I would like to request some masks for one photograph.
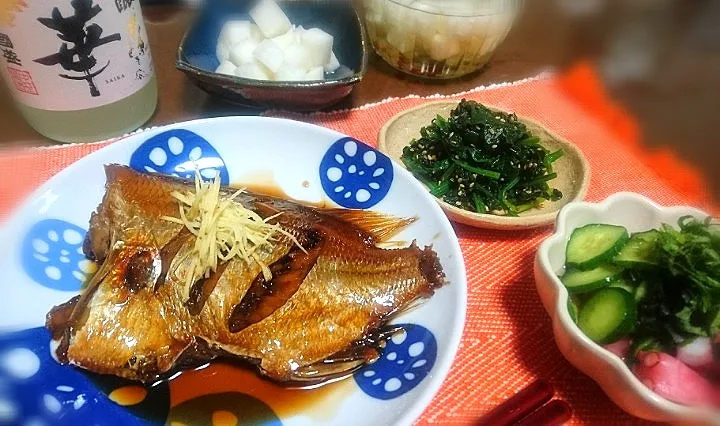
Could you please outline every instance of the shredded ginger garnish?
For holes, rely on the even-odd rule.
[[[258,256],[258,251],[264,248],[271,249],[279,234],[285,235],[302,249],[296,238],[276,224],[270,224],[269,221],[277,217],[280,213],[264,219],[253,211],[244,207],[233,199],[244,192],[244,188],[236,191],[231,197],[220,197],[220,181],[218,175],[211,181],[204,181],[196,171],[195,180],[195,192],[189,191],[182,193],[175,190],[171,195],[179,201],[179,217],[163,216],[165,220],[183,225],[196,237],[193,250],[186,256],[191,258],[184,289],[185,296],[189,297],[190,290],[193,283],[202,278],[206,278],[217,269],[218,261],[228,261],[234,258],[239,258],[249,264],[253,259],[260,267],[266,281],[273,277],[268,265]]]

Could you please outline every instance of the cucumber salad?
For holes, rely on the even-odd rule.
[[[574,230],[567,244],[565,269],[560,278],[570,294],[568,306],[571,317],[586,336],[622,358],[641,381],[651,389],[667,399],[681,404],[720,406],[720,225],[711,218],[700,220],[687,216],[679,219],[677,228],[665,223],[656,229],[631,234],[624,227],[610,224],[589,224]]]

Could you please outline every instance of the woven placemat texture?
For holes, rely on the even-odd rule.
[[[642,423],[618,409],[603,393],[597,385],[566,362],[555,346],[550,321],[537,296],[532,275],[533,258],[539,243],[551,233],[550,228],[515,232],[491,231],[455,225],[467,267],[469,292],[466,326],[460,349],[450,374],[439,393],[420,419],[418,424],[471,424],[483,414],[537,378],[549,379],[558,390],[558,397],[568,400],[574,411],[571,424],[633,425]],[[711,201],[705,188],[694,183],[697,173],[679,162],[663,157],[661,172],[652,161],[614,129],[611,121],[604,120],[567,92],[577,82],[556,76],[544,76],[521,82],[484,87],[448,98],[456,99],[467,98],[501,107],[541,122],[549,129],[579,146],[591,166],[591,181],[587,199],[597,201],[619,191],[635,191],[665,205],[690,203],[711,210]],[[4,151],[0,153],[0,216],[5,218],[24,197],[56,173],[85,155],[114,141],[92,144],[64,146],[42,149]],[[425,102],[429,99],[412,96],[387,100],[351,110],[305,115],[271,111],[265,114],[309,122],[335,129],[374,146],[382,124],[397,113]],[[673,180],[685,183],[683,187],[673,186]],[[586,78],[576,72],[571,78]]]

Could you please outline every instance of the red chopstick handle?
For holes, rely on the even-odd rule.
[[[571,418],[572,412],[571,408],[568,403],[562,400],[554,400],[541,407],[531,414],[524,418],[515,425],[518,426],[558,426],[562,425]]]
[[[512,397],[493,409],[480,419],[476,424],[478,426],[508,426],[517,422],[547,402],[551,400],[554,394],[554,388],[545,380],[541,379],[532,383]]]

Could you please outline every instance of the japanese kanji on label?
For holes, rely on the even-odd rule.
[[[7,34],[0,33],[0,48],[2,52],[3,57],[8,64],[13,64],[18,66],[22,66],[22,63],[16,52],[14,50],[14,46],[11,40]]]

